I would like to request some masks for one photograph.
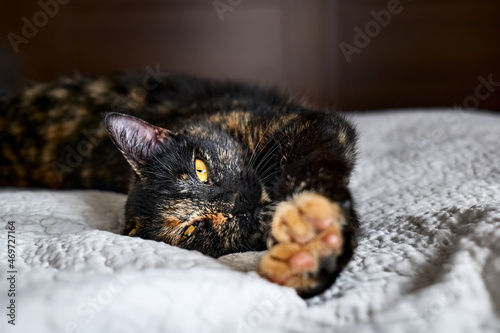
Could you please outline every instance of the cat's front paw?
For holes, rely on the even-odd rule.
[[[343,242],[342,233],[342,227],[345,223],[345,217],[339,204],[332,202],[324,196],[312,193],[302,193],[287,201],[282,202],[278,205],[272,221],[272,235],[276,242],[263,257],[260,264],[259,274],[271,281],[279,284],[295,288],[299,294],[305,297],[311,296],[324,289],[330,285],[334,277],[337,257],[341,254]]]

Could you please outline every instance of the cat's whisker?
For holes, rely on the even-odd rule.
[[[267,183],[269,181],[274,177],[275,177],[281,173],[281,170],[279,169],[273,171],[274,168],[276,167],[275,164],[271,163],[261,174],[262,175],[261,178],[263,183]]]
[[[259,140],[255,146],[255,147],[250,158],[249,163],[250,166],[253,167],[253,162],[254,164],[258,155],[257,152],[262,141],[267,135],[270,129],[270,127],[267,127],[262,134],[262,135],[259,139]],[[275,113],[271,119],[271,122],[269,123],[272,123],[277,119],[278,115]],[[284,104],[282,102],[279,106],[280,109]],[[266,143],[265,147],[268,143]]]
[[[280,174],[281,171],[280,170],[276,170],[276,171],[264,177],[263,176],[262,182],[265,183],[274,178],[276,175]]]
[[[261,172],[260,173],[261,177],[264,178],[266,177],[268,172],[272,171],[273,169],[277,167],[276,165],[271,163],[266,169]]]
[[[277,149],[279,146],[277,142],[273,140],[270,140],[266,142],[266,144],[262,147],[262,151],[263,150],[270,144],[274,145],[272,146],[271,147],[262,158],[258,165],[254,169],[258,171],[261,164],[267,159],[270,154],[274,153],[275,149]]]
[[[257,173],[262,165],[264,165],[268,162],[268,158],[277,151],[276,150],[281,148],[282,144],[285,140],[285,138],[283,137],[278,137],[278,141],[272,140],[267,142],[265,148],[267,144],[272,143],[273,145],[266,153],[255,169]]]
[[[249,160],[249,164],[252,168],[256,160],[258,155],[258,153],[257,153],[259,149],[260,144],[264,138],[265,136],[265,132],[260,138],[253,151],[252,152],[252,153]]]

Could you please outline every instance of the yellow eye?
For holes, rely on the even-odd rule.
[[[196,228],[196,227],[192,225],[188,227],[185,231],[182,237],[181,238],[181,242],[187,239],[188,238],[189,238]]]
[[[197,176],[201,182],[206,182],[208,181],[208,172],[206,164],[201,160],[200,159],[196,159],[195,162],[195,167]]]

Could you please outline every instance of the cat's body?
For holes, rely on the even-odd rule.
[[[270,239],[274,246],[262,262],[260,272],[270,280],[294,287],[307,296],[326,288],[333,280],[352,254],[357,221],[347,183],[354,164],[356,136],[352,126],[342,117],[332,112],[312,110],[274,93],[231,83],[219,83],[178,76],[170,75],[155,82],[136,76],[65,79],[54,83],[33,85],[17,95],[4,98],[0,105],[0,126],[2,141],[2,153],[0,159],[0,185],[59,188],[90,188],[128,192],[125,234],[161,241],[188,249],[195,249],[215,257],[228,253],[252,250],[264,250]]]

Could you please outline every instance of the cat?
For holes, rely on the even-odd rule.
[[[261,260],[258,273],[270,281],[294,288],[304,299],[319,294],[331,285],[354,253],[358,221],[348,184],[355,163],[357,134],[353,125],[343,116],[332,111],[314,109],[276,92],[236,83],[197,79],[187,76],[170,74],[154,82],[146,81],[142,75],[123,75],[65,78],[49,83],[32,83],[19,92],[0,97],[0,126],[2,141],[0,164],[0,186],[42,187],[57,189],[99,189],[127,193],[124,235],[156,240],[216,257],[235,252],[268,250]]]

